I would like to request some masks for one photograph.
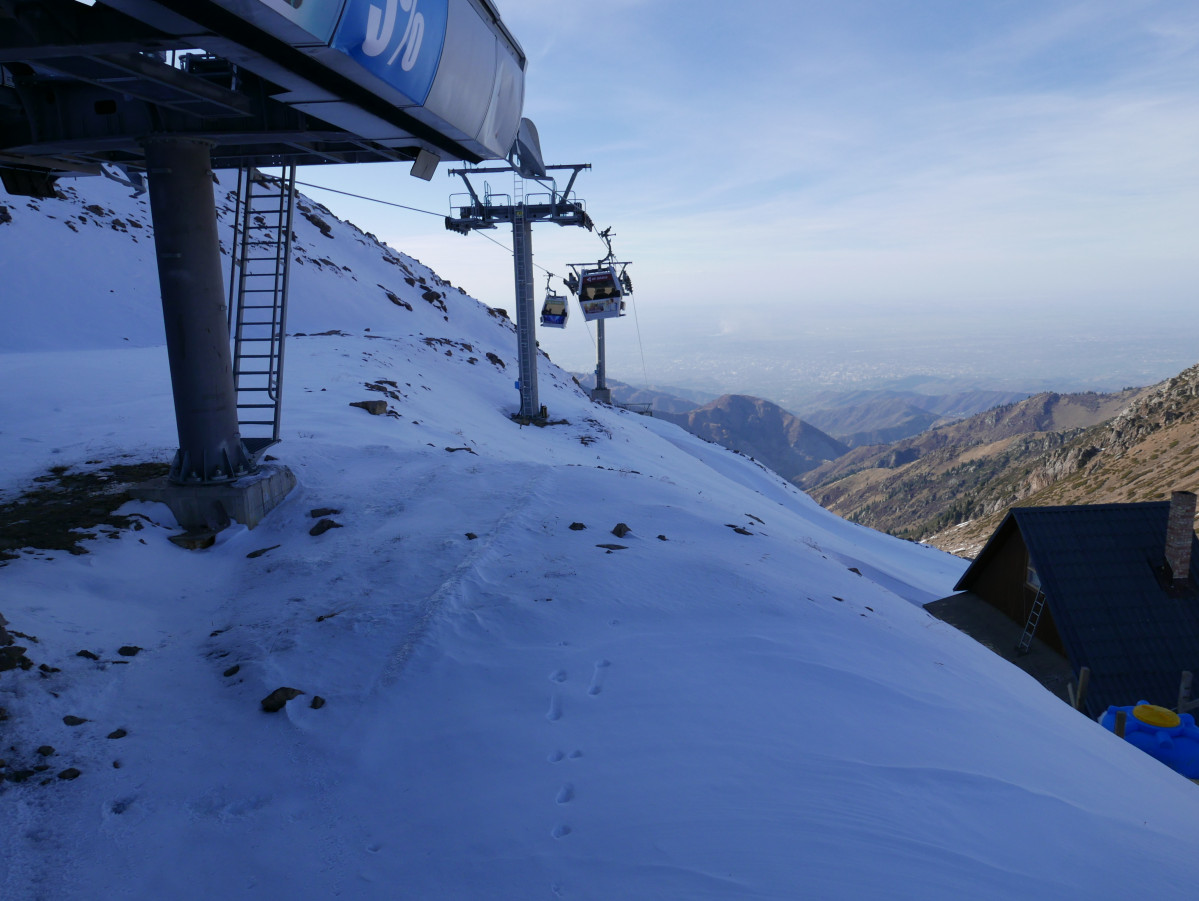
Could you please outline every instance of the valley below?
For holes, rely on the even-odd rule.
[[[1011,507],[1166,500],[1173,490],[1194,490],[1199,473],[1195,450],[1199,429],[1199,369],[1198,365],[1154,385],[1109,392],[1027,393],[980,389],[931,395],[900,387],[820,394],[811,398],[809,408],[795,414],[770,401],[742,395],[724,395],[702,404],[664,389],[647,389],[612,383],[617,402],[640,405],[699,436],[760,461],[800,487],[825,508],[849,520],[972,559]]]

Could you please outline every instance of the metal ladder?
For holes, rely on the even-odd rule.
[[[1030,651],[1032,642],[1045,604],[1045,596],[1043,591],[1038,589],[1031,608],[1028,620],[1016,647],[1017,653],[1026,654]]]
[[[238,173],[229,292],[229,318],[233,344],[233,372],[236,390],[239,432],[247,449],[255,458],[280,439],[280,426],[285,334],[295,192],[296,166],[284,167],[281,176],[267,176],[252,167],[243,167]]]

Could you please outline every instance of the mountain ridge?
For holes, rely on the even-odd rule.
[[[971,505],[980,503],[980,487],[998,482],[1019,485],[1038,464],[1042,456],[1059,449],[1078,437],[1084,430],[1110,418],[1149,389],[1130,389],[1109,395],[1090,392],[1067,395],[1044,393],[949,424],[888,446],[858,448],[805,474],[797,483],[826,508],[859,522],[908,538],[921,539],[969,517]]]
[[[809,423],[769,401],[744,395],[724,395],[708,404],[683,414],[657,412],[656,416],[679,425],[697,436],[762,461],[785,479],[791,480],[826,461],[840,457],[849,451],[848,447]]]
[[[1169,379],[1141,391],[1111,419],[1075,434],[1031,465],[1020,484],[1002,482],[990,487],[959,513],[960,521],[927,538],[930,544],[965,555],[975,555],[1012,505],[1038,506],[1086,503],[1118,503],[1168,499],[1173,490],[1197,490],[1199,481],[1199,364]]]

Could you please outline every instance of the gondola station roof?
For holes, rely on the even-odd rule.
[[[1086,707],[1094,715],[1111,704],[1126,705],[1142,700],[1174,707],[1182,671],[1199,671],[1199,542],[1192,529],[1193,495],[1190,509],[1182,508],[1182,559],[1167,562],[1167,533],[1173,503],[1167,502],[1013,508],[955,587],[956,591],[974,591],[1012,616],[1011,602],[1034,572],[1044,596],[1046,611],[1040,622],[1041,633],[1055,629],[1062,648],[1076,674],[1088,666],[1092,672]]]
[[[413,161],[413,174],[430,177],[439,161],[504,159],[512,148],[522,116],[526,57],[490,0],[428,0],[405,4],[397,0],[327,0],[302,4],[293,0],[102,0],[90,6],[71,0],[0,0],[0,167],[97,174],[104,163],[139,167],[146,134],[167,133],[210,141],[217,166]]]

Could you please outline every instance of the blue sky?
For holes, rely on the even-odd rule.
[[[1033,322],[1045,311],[1068,323],[1071,310],[1108,328],[1159,325],[1193,306],[1199,281],[1199,4],[1150,0],[974,0],[864,0],[725,3],[672,0],[496,0],[529,57],[525,113],[537,123],[548,162],[593,163],[577,187],[597,222],[614,227],[618,254],[634,261],[639,333],[652,379],[656,349],[681,334],[779,337],[821,319],[886,315],[962,317],[965,341],[997,306]],[[487,241],[443,233],[438,220],[310,192],[339,212],[428,263],[489,304],[511,306],[513,277],[503,251]],[[456,185],[441,170],[429,186],[407,176],[401,166],[306,169],[300,178],[442,212]],[[553,270],[600,255],[601,244],[580,230],[541,227],[535,234],[536,263]],[[542,339],[556,360],[584,369],[592,347],[581,324]]]

